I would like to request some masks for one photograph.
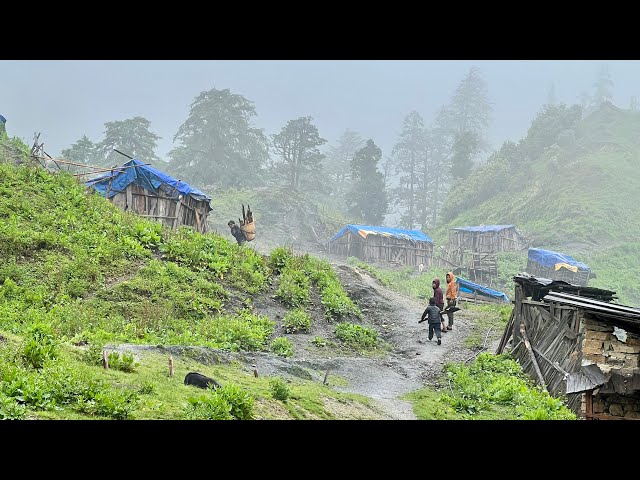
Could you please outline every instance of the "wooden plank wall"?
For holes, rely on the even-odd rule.
[[[366,239],[348,230],[344,235],[329,244],[329,251],[339,255],[356,257],[364,261],[385,261],[397,264],[417,267],[421,263],[428,269],[432,264],[433,245],[428,242],[412,242],[397,238],[378,235],[368,235]]]
[[[581,327],[581,316],[578,309],[553,303],[535,302],[522,297],[522,288],[518,285],[516,289],[516,298],[513,323],[510,329],[514,347],[511,352],[512,356],[521,364],[523,369],[532,379],[536,379],[535,365],[520,336],[520,325],[524,324],[526,332],[535,355],[536,362],[542,373],[547,390],[554,396],[566,398],[568,407],[578,414],[581,407],[581,394],[566,395],[566,381],[565,374],[571,373],[580,369],[582,336]]]
[[[202,233],[206,232],[206,219],[208,212],[206,201],[197,201],[192,196],[183,197],[178,210],[178,202],[170,198],[154,194],[138,185],[130,184],[124,192],[116,194],[110,201],[124,211],[127,204],[128,210],[142,216],[159,222],[171,228],[176,228],[183,225],[189,226]]]

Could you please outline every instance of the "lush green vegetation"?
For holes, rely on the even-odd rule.
[[[553,397],[533,384],[523,373],[519,364],[505,355],[493,355],[489,353],[480,353],[475,360],[468,365],[462,364],[449,364],[445,366],[445,375],[442,380],[443,386],[440,391],[422,390],[408,394],[406,398],[414,402],[414,410],[419,419],[488,419],[555,420],[560,419],[567,420],[576,419],[575,414],[566,407],[561,400]]]
[[[187,367],[176,369],[183,377],[166,379],[166,359],[139,358],[128,350],[116,350],[109,345],[124,343],[133,344],[206,346],[228,351],[263,351],[286,357],[295,354],[292,342],[287,337],[275,337],[275,321],[256,312],[252,297],[270,291],[286,305],[300,304],[285,317],[289,330],[309,330],[311,317],[303,308],[312,292],[321,298],[327,321],[361,318],[360,311],[345,292],[329,263],[306,255],[300,257],[285,249],[266,257],[214,233],[203,235],[184,228],[172,232],[149,220],[118,210],[97,194],[88,194],[70,173],[51,174],[39,167],[18,167],[2,163],[0,169],[0,344],[2,359],[0,370],[0,418],[269,418],[283,414],[271,409],[272,396],[265,379],[246,378],[231,366],[220,366],[213,375],[227,380],[225,389],[193,395],[193,389],[181,385]],[[322,399],[330,397],[367,407],[364,398],[334,394],[328,390],[292,384],[287,418],[334,418]],[[109,370],[103,369],[103,355],[106,351]],[[193,369],[208,373],[201,364]],[[246,398],[234,385],[251,395]],[[156,394],[162,401],[151,400]]]

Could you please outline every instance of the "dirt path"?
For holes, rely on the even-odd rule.
[[[287,359],[267,352],[230,353],[198,347],[160,347],[163,351],[179,356],[188,348],[192,358],[200,358],[204,363],[237,360],[250,372],[255,364],[261,376],[278,376],[323,382],[328,370],[328,384],[335,390],[363,395],[369,398],[378,411],[376,418],[399,420],[416,420],[411,403],[400,399],[405,394],[427,386],[434,387],[442,373],[444,364],[448,362],[462,363],[473,358],[475,352],[464,345],[464,339],[470,333],[474,318],[474,312],[463,309],[455,313],[453,331],[442,334],[442,345],[427,340],[428,328],[427,323],[417,324],[426,304],[391,291],[363,270],[342,264],[336,264],[336,269],[346,290],[352,299],[356,300],[364,315],[363,323],[372,325],[380,332],[380,336],[393,347],[385,356],[366,357],[353,355],[327,356],[327,350],[312,347],[311,340],[316,336],[329,337],[328,333],[336,327],[321,321],[315,322],[314,329],[306,335],[298,333],[288,336],[295,344],[295,355]],[[270,318],[276,318],[282,307],[277,310],[264,304],[260,309],[262,314],[268,314]],[[123,347],[138,350],[159,349],[152,346],[129,346]]]
[[[433,385],[442,372],[445,362],[463,362],[474,354],[463,343],[469,329],[468,313],[464,310],[456,312],[454,319],[454,330],[442,334],[442,345],[437,345],[435,339],[428,341],[428,327],[426,323],[417,324],[426,305],[387,289],[365,272],[359,271],[363,283],[376,291],[380,298],[395,306],[395,313],[388,319],[390,328],[387,339],[394,347],[392,353],[382,361],[359,362],[349,361],[343,362],[355,368],[344,365],[336,373],[348,379],[350,384],[342,390],[361,394],[373,398],[390,419],[415,419],[411,404],[398,398],[427,384]]]
[[[365,316],[364,321],[372,324],[380,331],[383,338],[393,346],[392,352],[383,357],[342,356],[333,358],[324,358],[317,353],[308,350],[305,354],[286,359],[263,353],[251,353],[243,355],[245,361],[258,365],[259,370],[267,375],[306,376],[310,379],[321,381],[329,368],[329,380],[333,374],[347,381],[346,386],[329,383],[335,390],[359,394],[370,398],[381,412],[381,418],[407,420],[416,419],[411,403],[400,399],[403,395],[427,385],[434,386],[441,375],[444,364],[448,362],[463,362],[473,357],[474,352],[464,345],[464,339],[470,331],[470,324],[473,320],[473,312],[462,310],[455,313],[453,331],[442,334],[442,345],[437,345],[436,340],[428,341],[428,327],[426,323],[417,324],[426,305],[387,289],[365,271],[344,265],[336,265],[344,285],[350,296],[358,301]],[[295,351],[302,351],[316,332],[308,335],[292,335],[299,346]]]

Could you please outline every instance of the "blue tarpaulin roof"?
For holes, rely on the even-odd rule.
[[[365,238],[369,234],[386,236],[390,236],[412,241],[421,241],[433,243],[433,240],[423,232],[419,230],[408,230],[395,228],[376,226],[370,226],[349,224],[332,237],[330,241],[332,241],[342,236],[348,230]]]
[[[180,194],[184,196],[189,195],[200,201],[204,200],[208,202],[211,198],[199,190],[182,181],[176,179],[167,174],[156,169],[136,159],[132,159],[120,167],[117,167],[107,174],[88,180],[85,185],[93,188],[104,196],[108,195],[109,198],[124,191],[131,183],[135,183],[148,190],[156,194],[162,192],[164,196],[177,199]]]
[[[513,228],[515,225],[482,225],[478,226],[471,226],[451,228],[454,230],[458,230],[474,232],[500,231],[506,229]]]
[[[560,253],[539,248],[529,248],[528,253],[528,259],[547,267],[554,267],[558,264],[567,264],[578,268],[578,270],[586,271],[590,271],[590,268],[585,264],[576,260],[572,257],[568,255]]]
[[[490,297],[493,298],[500,299],[507,303],[509,302],[509,298],[505,293],[495,290],[489,288],[459,277],[457,277],[455,282],[459,285],[459,290],[462,291],[480,296]]]

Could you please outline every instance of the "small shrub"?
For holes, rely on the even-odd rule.
[[[235,418],[230,414],[231,406],[226,399],[218,395],[212,394],[203,394],[197,397],[189,397],[188,404],[185,413],[186,418],[192,420],[232,420]]]
[[[294,351],[292,342],[288,338],[284,337],[277,337],[271,342],[270,346],[270,350],[274,353],[279,356],[288,357],[292,357]]]
[[[284,319],[284,326],[285,332],[290,333],[294,333],[300,331],[309,332],[311,325],[311,319],[309,315],[302,309],[298,308],[290,311],[285,314]]]
[[[41,323],[37,323],[30,327],[27,333],[27,337],[22,348],[22,357],[29,365],[36,369],[41,369],[47,359],[55,359],[58,354],[58,345],[55,339],[51,325]]]
[[[318,347],[326,347],[328,343],[327,342],[323,337],[317,336],[312,339],[311,342],[311,343]]]
[[[277,290],[274,295],[285,304],[291,307],[301,307],[309,301],[310,291],[310,280],[302,271],[287,267],[282,272]]]
[[[93,343],[83,352],[82,359],[84,362],[94,366],[98,366],[102,365],[103,357],[103,350],[104,344],[99,344]]]
[[[270,380],[269,383],[272,396],[277,400],[281,401],[286,402],[290,395],[289,387],[283,379],[279,377],[277,377]]]
[[[138,393],[142,395],[148,395],[154,393],[156,390],[156,385],[150,382],[146,382],[142,384],[138,390]]]
[[[339,339],[349,346],[357,348],[371,348],[377,345],[378,332],[371,328],[351,323],[343,322],[336,326],[335,334]]]
[[[292,250],[286,247],[276,247],[271,253],[269,260],[269,267],[276,273],[280,273],[294,256]]]
[[[100,416],[120,420],[124,420],[129,419],[137,406],[138,396],[138,392],[124,392],[109,390],[104,390],[96,393],[91,399],[85,400],[80,402],[80,410],[87,414]]]
[[[134,356],[130,352],[126,352],[121,354],[115,351],[111,351],[108,356],[109,367],[122,371],[131,373],[135,371],[139,363],[135,362]]]
[[[0,420],[12,420],[21,419],[25,416],[26,408],[25,406],[18,403],[12,398],[6,396],[0,393]]]
[[[237,385],[229,384],[217,389],[210,389],[205,393],[196,397],[189,397],[188,404],[185,415],[188,419],[207,420],[249,420],[253,418],[253,413],[254,399]]]

